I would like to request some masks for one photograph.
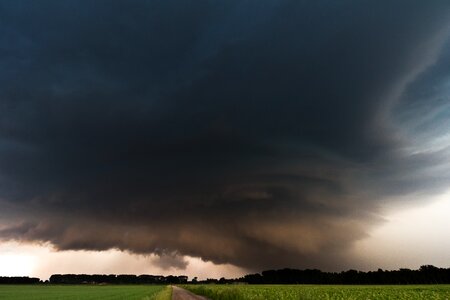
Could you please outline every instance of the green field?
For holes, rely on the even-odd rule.
[[[0,299],[17,300],[58,300],[56,299],[73,300],[107,299],[116,300],[171,300],[171,287],[152,285],[0,285]]]
[[[450,300],[450,285],[413,285],[385,286],[309,285],[183,285],[183,287],[197,294],[202,295],[214,300],[238,300],[242,299],[257,300],[326,299],[330,300],[375,299],[445,299]],[[0,299],[21,300],[54,300],[58,299],[71,300],[97,299],[128,300],[171,300],[171,288],[166,286],[144,285],[17,285],[0,285]]]
[[[260,300],[284,300],[315,299],[319,300],[324,299],[332,300],[375,299],[406,299],[410,300],[421,299],[445,299],[450,300],[450,285],[415,285],[383,286],[366,286],[354,285],[350,286],[344,285],[184,285],[183,287],[197,294],[202,295],[215,300],[239,300],[243,299]]]

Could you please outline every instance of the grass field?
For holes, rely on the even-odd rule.
[[[165,286],[143,285],[54,285],[0,285],[0,299],[17,300],[55,300],[59,299],[70,300],[92,300],[96,299],[127,300],[171,300],[171,288]]]
[[[410,300],[421,299],[445,299],[450,300],[450,285],[413,285],[391,286],[366,286],[318,285],[184,285],[183,287],[197,294],[202,295],[215,300],[239,300],[243,299],[256,300],[284,300],[315,299],[319,300],[324,299],[330,300],[379,299],[406,299]]]

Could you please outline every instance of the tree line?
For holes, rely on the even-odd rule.
[[[24,277],[4,277],[0,276],[0,284],[36,284],[41,282],[42,281],[38,278],[22,276]]]
[[[48,281],[43,282],[39,278],[21,277],[0,277],[0,284],[37,284],[41,283],[60,284],[183,284],[188,282],[188,276],[175,276],[171,275],[167,276],[153,275],[113,275],[96,274],[92,275],[82,274],[55,274],[50,277]]]
[[[450,268],[440,268],[430,265],[425,265],[416,270],[413,270],[404,268],[392,271],[379,269],[376,271],[362,272],[364,271],[351,270],[340,272],[325,272],[315,269],[308,269],[304,270],[292,269],[269,270],[254,274],[248,274],[243,277],[234,279],[208,279],[204,281],[195,281],[199,283],[236,283],[261,284],[450,284]]]
[[[379,269],[376,271],[362,272],[364,271],[351,270],[340,272],[324,272],[317,269],[308,269],[304,270],[292,269],[267,270],[260,273],[249,274],[239,278],[229,279],[222,278],[218,279],[210,279],[198,281],[196,277],[191,281],[188,282],[188,276],[132,275],[105,275],[67,274],[53,274],[48,281],[43,282],[39,278],[27,277],[0,277],[0,284],[37,284],[41,283],[62,284],[164,284],[207,283],[228,284],[235,283],[258,284],[450,284],[450,268],[440,268],[430,265],[425,265],[416,270],[403,268],[398,270],[385,270]]]

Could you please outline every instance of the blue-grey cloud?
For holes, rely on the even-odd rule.
[[[50,242],[60,249],[100,249],[116,248],[142,253],[178,253],[255,269],[280,266],[343,268],[348,258],[346,249],[380,219],[377,212],[381,199],[402,194],[443,189],[449,182],[444,151],[412,151],[415,130],[411,122],[425,113],[431,117],[421,127],[433,128],[445,120],[448,98],[444,92],[448,76],[446,59],[450,6],[446,1],[313,1],[225,1],[99,1],[83,4],[73,1],[17,1],[0,3],[0,180],[0,203],[6,211],[0,235],[6,239]],[[431,143],[439,133],[424,131],[427,143]],[[440,113],[432,115],[431,107]]]

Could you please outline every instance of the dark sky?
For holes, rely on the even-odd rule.
[[[0,1],[0,239],[50,243],[60,250],[102,250],[115,248],[136,253],[164,255],[163,264],[184,267],[183,254],[218,263],[229,263],[251,270],[281,267],[344,269],[352,259],[347,249],[382,221],[381,208],[399,196],[436,194],[445,190],[450,182],[449,144],[450,90],[450,1],[438,1],[304,1],[296,0],[194,1],[166,0],[140,1]]]

